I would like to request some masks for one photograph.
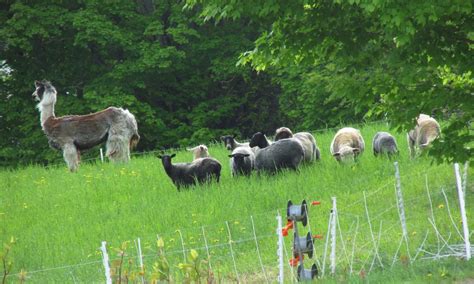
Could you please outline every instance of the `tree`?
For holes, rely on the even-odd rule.
[[[260,32],[260,24],[248,20],[212,22],[205,23],[197,16],[198,10],[183,10],[184,3],[177,1],[123,1],[108,5],[99,0],[54,2],[40,0],[36,1],[9,1],[0,3],[0,59],[13,71],[4,77],[0,89],[0,165],[11,165],[34,162],[45,163],[62,160],[61,153],[48,149],[31,96],[34,80],[49,79],[59,91],[56,115],[84,114],[102,109],[111,105],[128,108],[137,118],[141,140],[138,146],[140,151],[173,146],[186,146],[196,143],[206,143],[225,133],[232,133],[250,136],[253,127],[266,130],[273,129],[279,124],[278,97],[279,90],[264,73],[258,74],[249,67],[236,67],[235,62],[241,50],[248,49]],[[92,150],[90,156],[97,157],[98,151]],[[243,114],[249,110],[253,112],[249,116]],[[249,124],[248,117],[253,117],[253,123]]]
[[[242,1],[188,0],[187,7],[202,7],[201,16],[205,19],[219,20],[246,17],[267,22],[269,27],[255,41],[253,49],[243,53],[239,64],[249,64],[258,71],[278,72],[299,69],[305,78],[302,82],[302,92],[315,101],[324,98],[352,106],[356,112],[370,118],[386,116],[399,131],[406,131],[413,127],[415,117],[421,112],[433,115],[442,120],[443,137],[435,142],[431,152],[440,160],[463,161],[473,158],[472,141],[472,121],[474,109],[472,67],[474,63],[473,3],[469,1],[383,1],[376,0],[296,1],[266,0],[255,2]],[[318,87],[312,94],[307,91],[311,84]]]

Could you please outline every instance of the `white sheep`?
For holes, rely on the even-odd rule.
[[[407,138],[410,154],[411,157],[415,157],[416,153],[421,151],[430,145],[433,141],[439,137],[441,133],[440,126],[437,121],[433,118],[429,116],[424,114],[420,114],[417,118],[417,123],[414,129],[407,134]]]
[[[294,138],[298,140],[302,143],[304,151],[304,162],[311,162],[315,160],[320,160],[320,151],[316,144],[316,140],[312,134],[308,132],[299,132],[294,135],[289,128],[285,127],[281,127],[276,130],[275,137],[275,141],[282,140],[280,139]]]
[[[346,127],[339,130],[332,141],[330,147],[330,151],[332,155],[336,158],[336,160],[344,162],[349,161],[353,161],[358,155],[362,154],[365,148],[365,143],[363,138],[359,130],[354,128]]]
[[[202,144],[195,147],[185,149],[188,151],[193,152],[193,160],[195,160],[201,158],[210,157],[207,146]]]

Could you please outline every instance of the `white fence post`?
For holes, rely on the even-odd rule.
[[[402,232],[404,237],[407,238],[408,234],[407,233],[406,220],[404,207],[402,191],[401,190],[401,183],[398,162],[394,162],[395,169],[396,185],[397,202],[400,216],[400,220],[402,228]]]
[[[331,274],[333,275],[335,274],[336,266],[336,224],[337,212],[336,197],[332,197],[332,205],[333,203],[332,210],[331,231],[331,245],[330,262],[330,266]]]
[[[110,272],[109,259],[106,247],[106,243],[107,242],[103,241],[101,247],[101,249],[103,257],[103,263],[105,271],[106,281],[107,284],[112,284],[111,274]]]
[[[276,218],[277,220],[277,228],[276,233],[278,237],[278,244],[277,255],[279,259],[279,270],[278,283],[283,284],[284,282],[284,261],[283,248],[283,244],[282,225],[282,218],[279,212]]]
[[[471,256],[471,250],[469,236],[469,231],[467,222],[467,218],[465,208],[465,199],[464,201],[465,196],[462,189],[462,185],[459,167],[459,163],[455,163],[454,166],[456,181],[457,188],[460,206],[460,209],[463,227],[464,238],[466,254],[466,260],[470,260]]]
[[[102,164],[104,161],[103,151],[101,147],[100,150],[100,157]]]
[[[140,238],[137,238],[137,249],[139,260],[140,267],[141,271],[141,280],[142,284],[146,283],[145,282],[143,274],[144,274],[144,269],[142,253],[141,247]]]
[[[464,165],[464,170],[462,180],[463,185],[462,186],[464,197],[465,198],[467,187],[467,174],[469,166],[469,161],[466,161]]]

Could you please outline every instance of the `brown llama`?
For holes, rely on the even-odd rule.
[[[61,117],[56,117],[54,113],[54,108],[56,101],[57,92],[54,86],[49,82],[45,80],[35,82],[36,89],[32,95],[35,100],[39,101],[37,107],[40,112],[40,119],[42,128],[48,139],[49,144],[52,148],[63,151],[63,156],[68,166],[69,170],[73,172],[77,170],[80,160],[80,151],[89,149],[106,141],[106,155],[112,162],[128,162],[130,159],[130,151],[138,142],[140,138],[138,132],[137,123],[133,114],[128,111],[121,108],[111,107],[98,112],[86,115],[69,115]]]

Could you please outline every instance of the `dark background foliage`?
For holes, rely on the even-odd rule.
[[[188,146],[215,140],[222,135],[232,133],[245,140],[255,131],[273,132],[275,128],[285,125],[298,130],[312,130],[367,119],[388,118],[400,132],[412,127],[414,117],[422,111],[443,120],[443,138],[438,141],[432,151],[440,160],[461,161],[472,158],[472,124],[474,83],[472,77],[473,56],[472,3],[455,1],[449,5],[442,3],[385,4],[380,1],[291,1],[265,0],[251,5],[246,1],[159,1],[147,0],[125,1],[39,1],[1,1],[0,6],[0,162],[0,167],[31,163],[45,163],[62,160],[61,153],[49,149],[39,123],[39,115],[31,98],[34,80],[49,79],[59,91],[56,115],[91,113],[112,105],[127,108],[137,117],[141,139],[137,151],[146,151],[164,147]]]

